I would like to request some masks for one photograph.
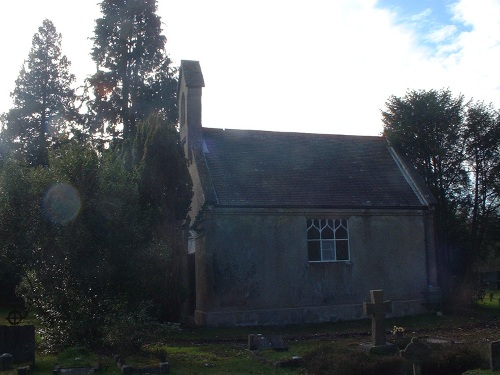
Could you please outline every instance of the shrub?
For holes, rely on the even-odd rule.
[[[63,367],[92,367],[98,364],[97,356],[84,347],[73,347],[66,349],[57,355],[58,363]]]
[[[381,356],[369,355],[362,351],[336,351],[332,346],[322,346],[304,356],[304,363],[308,373],[319,375],[388,375],[392,374],[396,375],[401,373],[405,360],[396,356]]]
[[[444,345],[446,346],[434,347],[428,361],[425,362],[422,366],[422,375],[450,375],[461,374],[467,370],[479,368],[486,368],[488,365],[488,360],[485,354],[478,349],[470,346],[460,345]]]
[[[124,354],[136,351],[145,345],[153,345],[163,338],[172,333],[180,330],[179,324],[173,323],[159,323],[153,319],[148,310],[149,306],[145,305],[136,312],[128,312],[123,309],[115,317],[109,316],[106,319],[106,324],[103,328],[103,341],[104,345]]]

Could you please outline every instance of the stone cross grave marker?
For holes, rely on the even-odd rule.
[[[363,302],[364,315],[372,315],[372,340],[374,346],[381,346],[386,345],[385,332],[385,312],[392,312],[392,301],[383,301],[383,290],[370,290],[371,302]]]

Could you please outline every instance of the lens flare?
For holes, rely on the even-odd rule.
[[[50,187],[46,193],[43,200],[43,209],[46,217],[53,223],[59,225],[65,225],[74,220],[80,211],[81,205],[79,194],[75,188],[68,184],[63,183],[59,183]]]

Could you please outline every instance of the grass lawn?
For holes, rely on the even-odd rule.
[[[277,368],[273,365],[279,361],[290,360],[294,355],[307,359],[320,352],[324,357],[319,359],[328,362],[328,355],[347,356],[361,351],[361,345],[370,341],[371,323],[369,319],[357,321],[277,327],[256,327],[216,328],[184,327],[182,331],[161,339],[161,344],[145,348],[135,356],[124,356],[125,363],[132,365],[156,364],[160,362],[158,353],[165,353],[170,366],[170,374],[306,374],[305,368]],[[489,291],[487,291],[485,300],[468,314],[439,316],[433,315],[387,319],[386,328],[388,341],[395,339],[389,332],[393,326],[404,327],[406,343],[412,336],[441,338],[460,343],[469,347],[478,348],[486,359],[489,342],[500,339],[500,306],[498,299],[500,292],[496,291],[492,303],[488,297]],[[269,350],[256,353],[247,350],[247,335],[257,333],[282,335],[290,350],[280,352]],[[56,362],[71,361],[72,354],[65,353],[66,358],[36,352],[36,363],[30,375],[51,374]],[[99,373],[104,375],[121,374],[110,354],[102,355],[94,354],[101,366]],[[484,375],[495,374],[486,370],[487,366],[481,366],[482,370],[470,370],[467,375]],[[0,309],[0,317],[2,324],[9,324],[3,320],[7,315],[8,309]],[[4,372],[0,375],[14,374],[14,371]],[[36,323],[28,317],[27,323]]]

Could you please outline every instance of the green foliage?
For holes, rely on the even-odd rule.
[[[430,356],[429,360],[422,364],[422,375],[450,375],[461,374],[468,370],[479,368],[487,368],[489,364],[486,354],[477,348],[466,345],[442,345],[438,347],[435,347]]]
[[[116,125],[123,124],[123,137],[126,147],[130,147],[135,135],[137,122],[143,120],[151,113],[159,111],[172,122],[176,122],[177,116],[175,95],[177,86],[175,77],[176,70],[170,67],[170,61],[164,50],[166,39],[161,33],[161,19],[156,13],[157,0],[104,0],[100,3],[102,17],[96,20],[93,40],[94,44],[92,56],[98,67],[97,71],[89,80],[95,99],[89,104],[94,115],[92,127],[97,130],[107,126],[107,130],[116,140],[120,133]]]
[[[163,293],[156,293],[156,301],[162,301],[159,305],[163,306],[160,315],[163,320],[176,320],[180,317],[182,304],[186,296],[186,292],[183,288],[182,283],[185,249],[182,234],[182,226],[190,206],[192,195],[192,183],[179,139],[179,135],[175,127],[167,123],[163,115],[159,114],[154,114],[138,124],[137,132],[133,150],[134,164],[137,176],[139,197],[142,210],[147,214],[152,232],[152,236],[148,252],[152,254],[162,254],[158,261],[150,265],[152,273],[159,264],[166,264],[165,284],[154,286]]]
[[[64,350],[58,354],[57,359],[59,364],[62,368],[75,367],[92,367],[98,365],[98,360],[96,355],[84,347],[71,347]]]
[[[113,154],[100,156],[88,146],[69,143],[51,154],[50,167],[29,169],[16,162],[9,162],[2,172],[0,180],[0,219],[0,233],[4,241],[0,245],[2,260],[10,262],[21,271],[24,277],[20,290],[26,302],[43,324],[42,334],[49,349],[64,345],[96,345],[100,336],[103,319],[107,314],[114,314],[116,301],[134,308],[150,296],[140,289],[145,284],[144,275],[139,272],[142,266],[148,271],[152,263],[159,272],[148,276],[147,280],[164,280],[165,264],[162,273],[159,261],[160,255],[151,253],[147,245],[148,233],[147,221],[141,221],[142,212],[140,208],[137,186],[133,177]]]
[[[22,277],[18,290],[41,324],[40,333],[48,350],[69,345],[99,346],[116,344],[122,329],[133,329],[132,345],[137,345],[153,329],[161,329],[152,322],[179,318],[186,293],[182,287],[183,243],[181,230],[192,198],[192,185],[175,126],[177,115],[175,95],[177,89],[176,72],[164,50],[166,39],[161,33],[161,21],[156,14],[157,0],[104,0],[100,3],[103,18],[97,19],[92,56],[99,69],[89,80],[94,96],[87,89],[85,101],[90,111],[86,115],[88,128],[79,129],[80,118],[75,107],[75,92],[70,88],[75,78],[69,72],[69,62],[60,52],[61,37],[48,19],[35,35],[29,57],[21,71],[13,93],[14,107],[2,117],[0,140],[0,254],[2,278],[12,274],[15,281]],[[99,145],[111,145],[110,149],[88,146],[85,135],[101,125],[108,128],[101,133],[110,136]],[[117,129],[123,125],[123,138]]]
[[[4,131],[11,152],[24,159],[29,166],[48,165],[48,147],[54,143],[62,131],[68,131],[68,126],[76,121],[78,116],[74,106],[76,96],[71,86],[74,80],[74,76],[68,72],[70,64],[66,57],[61,53],[61,35],[57,33],[53,23],[48,20],[44,20],[42,25],[34,36],[31,50],[28,59],[23,66],[17,79],[15,88],[11,95],[14,100],[14,107],[7,113],[3,115]]]
[[[495,231],[498,227],[500,200],[498,184],[500,153],[500,125],[498,112],[493,109],[492,105],[471,101],[465,104],[463,95],[454,96],[447,88],[439,90],[410,90],[403,98],[391,96],[386,103],[386,108],[381,112],[384,125],[384,133],[391,145],[407,156],[413,163],[423,177],[437,199],[436,220],[438,235],[438,257],[442,285],[446,290],[452,267],[456,275],[472,275],[472,267],[479,258],[484,257],[498,245],[498,236]],[[450,264],[450,259],[454,259],[455,264]]]
[[[174,332],[179,332],[180,328],[179,324],[171,323],[160,323],[152,318],[151,313],[147,310],[152,307],[146,304],[132,312],[128,311],[124,306],[117,308],[117,314],[113,316],[107,316],[103,330],[103,340],[105,345],[112,348],[122,354],[136,352],[146,345],[155,345],[158,341]]]
[[[0,234],[3,240],[0,246],[0,258],[23,276],[19,291],[42,325],[40,332],[47,349],[52,351],[64,346],[84,345],[90,347],[115,344],[123,334],[135,335],[129,345],[137,345],[153,327],[157,332],[160,326],[154,326],[152,321],[178,319],[186,292],[182,288],[182,266],[184,247],[180,233],[181,219],[185,218],[191,196],[191,183],[175,129],[166,127],[158,116],[140,128],[144,138],[136,171],[125,170],[121,156],[112,150],[99,154],[90,146],[69,141],[50,153],[50,162],[48,167],[28,168],[13,160],[8,161],[0,174]],[[133,321],[133,332],[122,333],[115,330],[127,329]]]
[[[9,304],[15,304],[16,300],[15,290],[20,281],[21,277],[17,269],[12,265],[6,262],[0,262],[0,278],[2,287],[0,289],[0,305]]]
[[[139,124],[134,145],[134,153],[138,174],[139,192],[143,206],[154,211],[153,215],[156,222],[162,222],[166,220],[181,220],[185,219],[190,206],[192,195],[192,183],[179,139],[179,134],[173,125],[168,125],[161,115],[156,114],[150,116],[144,121]]]
[[[500,172],[500,119],[499,114],[491,105],[485,105],[482,101],[468,104],[464,135],[465,141],[465,153],[467,157],[466,165],[471,177],[471,190],[469,208],[470,225],[469,254],[479,254],[485,257],[493,248],[499,244],[497,232],[498,227],[494,224],[498,223],[500,203],[500,191],[498,184]],[[469,261],[474,260],[469,257]]]
[[[449,90],[441,90],[417,91],[408,91],[404,98],[391,96],[386,103],[386,110],[381,113],[384,125],[384,134],[392,145],[399,150],[403,151],[412,161],[436,196],[440,205],[444,205],[448,202],[459,200],[463,188],[467,183],[465,171],[463,165],[465,158],[463,151],[464,145],[463,140],[464,100],[463,96],[454,97]]]
[[[402,358],[394,356],[372,356],[362,351],[336,350],[332,346],[326,345],[321,345],[320,347],[308,353],[303,357],[306,369],[310,373],[321,375],[376,375],[399,374],[403,367],[404,361]]]

